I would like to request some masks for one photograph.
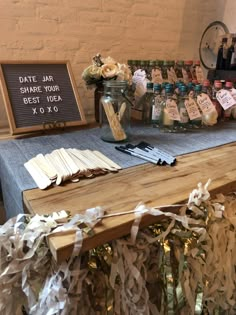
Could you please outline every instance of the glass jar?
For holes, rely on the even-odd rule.
[[[100,105],[100,100],[101,98],[104,94],[104,87],[102,83],[98,83],[94,92],[94,105],[95,121],[98,122],[99,122],[99,118],[100,114],[99,113],[100,107],[99,103]]]
[[[168,82],[168,73],[169,61],[165,60],[164,60],[162,68],[162,75],[163,81]]]
[[[101,135],[101,139],[107,142],[123,142],[129,140],[130,130],[130,111],[131,109],[130,102],[126,95],[127,87],[127,81],[120,81],[110,80],[104,82],[104,96],[100,100],[100,117]]]
[[[177,62],[176,60],[175,67],[175,71],[178,81],[181,82],[183,81],[183,74],[182,70],[184,66],[184,61],[182,60],[178,60]]]

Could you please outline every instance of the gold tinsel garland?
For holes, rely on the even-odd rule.
[[[0,315],[16,314],[16,310],[24,306],[24,314],[37,315],[63,314],[102,315],[111,315],[205,314],[236,314],[236,259],[234,253],[236,249],[236,199],[234,194],[226,196],[218,195],[215,200],[211,200],[206,186],[200,185],[190,194],[188,204],[181,207],[179,214],[164,213],[165,217],[162,222],[138,231],[137,227],[142,216],[146,213],[157,215],[164,214],[159,209],[138,205],[137,217],[132,227],[130,236],[119,239],[94,249],[82,255],[79,254],[82,238],[81,224],[91,228],[97,221],[96,216],[92,224],[86,216],[77,217],[70,221],[77,230],[77,248],[70,260],[58,266],[54,263],[46,242],[46,236],[57,228],[58,224],[52,217],[22,215],[9,221],[0,228],[0,247],[1,252],[0,271]]]

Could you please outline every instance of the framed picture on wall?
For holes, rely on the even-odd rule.
[[[1,88],[8,117],[11,133],[16,134],[31,132],[45,129],[61,127],[76,126],[86,124],[86,122],[84,114],[70,64],[68,61],[29,61],[15,62],[11,61],[7,62],[0,62],[0,68]]]

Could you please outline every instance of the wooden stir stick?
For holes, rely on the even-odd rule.
[[[110,129],[111,127],[112,134],[115,140],[120,141],[124,140],[127,138],[126,134],[121,125],[119,119],[118,115],[115,112],[113,106],[111,102],[105,102],[107,103],[102,102],[104,110],[106,114],[109,123]]]

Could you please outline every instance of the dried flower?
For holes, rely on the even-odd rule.
[[[102,77],[105,78],[115,78],[113,77],[117,76],[118,70],[118,68],[116,64],[104,64],[103,66],[102,64],[101,70],[102,68],[101,74],[102,72]]]
[[[101,67],[99,67],[96,65],[91,65],[85,69],[82,74],[83,81],[84,79],[88,85],[94,83],[93,81],[101,80],[102,71]],[[89,83],[90,82],[92,83]]]
[[[113,80],[124,81],[122,80],[128,81],[129,84],[132,84],[132,76],[131,72],[129,68],[126,64],[121,64],[119,63],[111,57],[109,56],[104,58],[99,54],[98,54],[93,57],[92,61],[92,65],[89,66],[85,69],[84,70],[82,74],[82,79],[85,81],[86,85],[96,85],[104,81],[105,80]]]

